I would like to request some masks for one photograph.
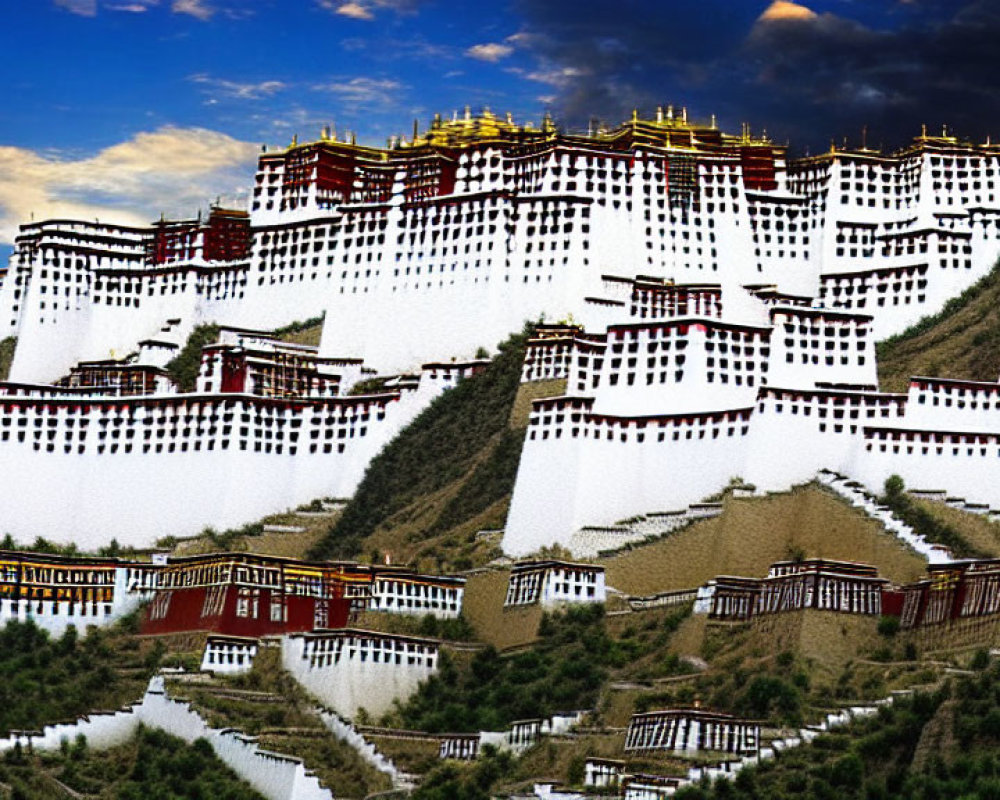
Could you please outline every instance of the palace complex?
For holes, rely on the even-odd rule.
[[[213,209],[205,216],[135,228],[66,219],[24,224],[0,292],[0,334],[18,340],[8,382],[0,384],[0,515],[17,539],[46,538],[96,547],[110,539],[145,547],[161,536],[239,525],[312,499],[351,496],[372,457],[441,392],[484,367],[474,356],[532,321],[543,320],[528,348],[523,381],[565,380],[565,395],[535,402],[503,544],[515,556],[555,543],[586,553],[598,535],[613,544],[643,538],[623,520],[690,507],[740,477],[764,491],[808,480],[822,469],[838,470],[875,489],[893,472],[919,488],[960,492],[975,502],[1000,506],[1000,385],[916,377],[906,395],[880,392],[874,344],[934,312],[989,271],[1000,253],[1000,147],[923,134],[898,153],[838,150],[799,160],[766,138],[725,133],[671,108],[587,135],[563,133],[550,122],[521,126],[488,112],[432,122],[428,130],[382,148],[360,146],[324,132],[319,140],[261,153],[249,210]],[[198,325],[220,325],[219,339],[204,349],[195,390],[182,392],[165,369]],[[323,313],[326,319],[318,348],[281,342],[270,331]]]

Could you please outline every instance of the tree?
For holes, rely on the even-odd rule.
[[[885,480],[884,488],[885,496],[889,501],[898,500],[902,495],[905,490],[905,485],[903,480],[898,474],[894,474]]]

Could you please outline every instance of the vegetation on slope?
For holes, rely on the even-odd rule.
[[[93,710],[114,709],[141,698],[147,681],[160,660],[162,648],[153,643],[143,643],[129,632],[135,621],[131,618],[110,629],[91,628],[85,637],[80,637],[72,626],[56,641],[32,622],[11,621],[0,632],[0,735],[15,729],[39,729],[44,725],[72,719]]]
[[[911,496],[910,499],[913,504],[953,530],[974,548],[992,557],[1000,557],[1000,524],[987,516],[952,507],[943,502]]]
[[[435,531],[476,514],[512,491],[522,439],[504,436],[519,384],[528,329],[499,345],[499,353],[484,372],[455,386],[436,400],[374,458],[354,496],[335,525],[313,551],[314,558],[354,558],[364,549],[364,540],[403,508],[431,495],[459,479],[468,476],[465,488],[446,505],[430,529]]]
[[[211,684],[170,682],[168,686],[171,696],[182,697],[192,704],[212,727],[233,728],[258,737],[263,748],[300,758],[337,797],[362,797],[392,788],[390,779],[367,762],[348,744],[334,737],[324,725],[316,712],[317,704],[281,666],[278,648],[265,648],[259,652],[249,673],[237,676],[217,676]]]
[[[325,314],[300,321],[296,321],[273,331],[274,338],[291,343],[318,346],[321,338]]]
[[[972,545],[955,529],[933,514],[906,494],[903,480],[897,475],[893,475],[885,481],[885,494],[879,500],[889,507],[895,516],[903,521],[928,541],[948,547],[957,558],[975,558],[988,557],[992,555]]]
[[[197,378],[201,361],[202,348],[217,341],[220,331],[219,325],[209,324],[194,327],[183,348],[172,360],[167,363],[165,368],[169,375],[177,384],[181,391],[190,392],[196,388]]]
[[[884,697],[897,686],[945,687],[898,700],[873,718],[822,736],[813,745],[787,750],[757,769],[743,771],[735,782],[689,787],[676,796],[696,800],[731,798],[887,798],[995,797],[989,783],[1000,775],[1000,763],[995,754],[1000,737],[1000,667],[959,680],[951,692],[943,663],[918,661],[911,645],[902,646],[888,632],[876,638],[889,643],[878,648],[873,659],[860,658],[846,666],[830,685],[820,676],[825,666],[788,649],[776,651],[774,635],[755,635],[751,627],[719,626],[715,636],[706,641],[707,666],[703,671],[678,669],[675,656],[663,657],[663,648],[650,647],[647,654],[660,659],[678,675],[670,680],[641,679],[631,664],[607,668],[596,722],[621,729],[633,712],[690,704],[699,699],[706,707],[762,721],[766,727],[801,726],[833,708]],[[430,799],[458,797],[476,800],[502,794],[519,781],[544,775],[580,788],[583,778],[583,759],[588,756],[622,758],[620,733],[603,736],[586,735],[558,745],[546,741],[513,763],[489,751],[476,765],[442,764],[428,773],[414,797]],[[689,765],[663,754],[653,759],[625,756],[629,771],[682,775]],[[807,621],[830,620],[826,637],[843,623],[843,615],[813,612]],[[982,670],[990,663],[985,650],[972,657],[972,669]],[[630,615],[618,639],[633,637],[638,620]],[[485,704],[501,684],[486,674]],[[533,691],[532,683],[514,684],[513,691]],[[468,703],[476,700],[459,687],[458,694]],[[595,663],[605,663],[598,646]],[[611,708],[621,700],[627,701],[622,709]]]
[[[7,381],[17,344],[17,337],[6,337],[0,341],[0,381]]]
[[[503,656],[491,646],[477,653],[465,665],[442,655],[439,673],[422,685],[420,691],[390,716],[387,722],[406,728],[436,732],[451,732],[506,729],[515,720],[550,716],[557,712],[595,708],[599,692],[612,670],[624,668],[657,647],[664,645],[686,611],[678,612],[655,630],[619,637],[614,636],[605,622],[603,605],[574,607],[544,616],[535,647]]]
[[[498,752],[488,746],[479,758],[469,766],[450,761],[443,764],[431,771],[412,796],[413,800],[487,800],[493,796],[491,789],[510,777],[514,767],[514,758],[510,752]]]
[[[882,390],[905,392],[911,376],[917,375],[991,381],[995,381],[1000,373],[1000,263],[979,281],[960,295],[949,300],[939,313],[924,318],[905,331],[877,344],[879,383]]]
[[[678,800],[738,800],[754,798],[802,798],[822,800],[826,798],[895,800],[899,798],[1000,798],[1000,666],[983,669],[989,660],[984,650],[973,661],[982,671],[975,675],[962,677],[931,693],[919,693],[881,709],[875,717],[818,738],[810,745],[783,753],[774,761],[740,773],[734,783],[718,783],[713,787],[691,787],[677,793]]]
[[[182,740],[160,731],[142,727],[129,743],[106,750],[93,752],[82,735],[74,742],[66,742],[60,752],[34,754],[18,748],[7,753],[0,765],[0,781],[10,787],[10,797],[16,800],[47,800],[71,795],[60,784],[81,795],[119,800],[257,800],[262,797],[217,759],[208,740],[199,739],[189,746]]]

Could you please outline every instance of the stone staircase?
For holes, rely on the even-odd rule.
[[[696,521],[719,516],[723,510],[722,503],[697,503],[679,511],[652,512],[625,520],[610,526],[587,526],[574,533],[568,545],[575,557],[589,558],[668,535]]]
[[[912,527],[895,517],[889,508],[878,503],[874,495],[866,491],[862,484],[832,471],[824,470],[818,476],[818,481],[880,523],[888,531],[927,559],[929,563],[944,563],[955,560],[949,549],[941,545],[929,542],[922,536],[916,533]]]

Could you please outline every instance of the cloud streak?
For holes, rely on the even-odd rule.
[[[54,0],[56,6],[64,9],[74,14],[90,17],[96,16],[97,12],[97,0]]]
[[[216,78],[204,73],[200,73],[189,76],[188,80],[203,87],[207,94],[214,99],[224,97],[242,100],[257,100],[271,96],[287,88],[287,84],[277,80],[268,80],[257,82],[238,82],[220,78]]]
[[[98,0],[53,0],[55,5],[79,16],[94,17],[102,10],[131,13],[143,13],[160,4],[160,0],[104,0],[99,4]],[[199,20],[207,22],[215,15],[217,8],[208,0],[170,0],[169,7],[173,13],[191,16]],[[238,10],[228,9],[224,12],[231,18],[238,18],[253,12],[248,9]]]
[[[350,79],[314,85],[313,90],[329,93],[337,97],[345,109],[353,113],[358,111],[392,105],[398,102],[400,92],[406,87],[397,80],[384,78],[355,77]]]
[[[125,224],[146,224],[164,211],[171,215],[188,215],[216,195],[243,192],[250,181],[258,146],[207,129],[168,127],[142,133],[85,158],[62,157],[16,147],[0,147],[0,243],[11,243],[19,225],[34,219],[66,217],[115,221]]]
[[[215,9],[204,0],[173,0],[171,8],[174,13],[186,14],[194,17],[202,21],[208,21],[215,14]]]

